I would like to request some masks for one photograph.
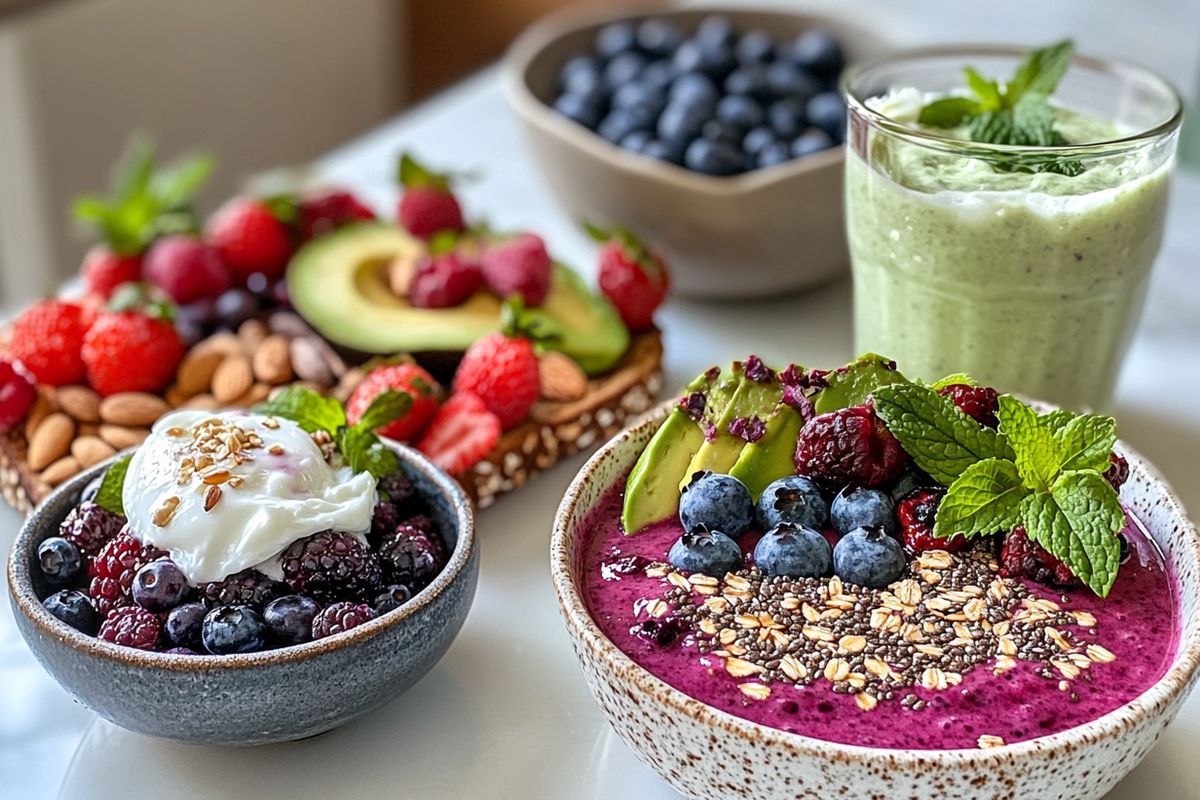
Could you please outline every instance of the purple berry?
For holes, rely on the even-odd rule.
[[[73,590],[62,590],[46,598],[43,602],[44,607],[59,620],[87,635],[95,636],[99,629],[102,620],[89,597],[84,592]]]
[[[84,559],[76,545],[67,539],[55,536],[46,539],[38,547],[39,566],[48,583],[54,586],[66,586],[76,583],[83,575]]]
[[[229,654],[254,652],[262,649],[266,643],[267,629],[260,614],[254,609],[244,605],[232,605],[218,608],[211,611],[205,616],[202,627],[202,641],[205,649],[214,654]]]
[[[299,644],[311,640],[313,620],[321,610],[320,605],[309,597],[294,594],[275,599],[264,608],[263,618],[268,630],[269,639],[274,643],[281,645]]]
[[[149,611],[156,613],[166,612],[180,604],[191,592],[191,587],[182,571],[171,559],[159,559],[143,566],[135,573],[131,589],[134,602]]]
[[[396,584],[388,587],[386,591],[378,596],[374,602],[375,613],[381,616],[400,607],[412,598],[412,592],[406,585]]]
[[[382,580],[380,560],[357,539],[348,533],[333,531],[325,531],[293,543],[282,554],[283,577],[294,593],[308,595],[321,602],[331,602],[341,600],[365,601],[372,598],[378,593]]]
[[[375,612],[369,605],[346,602],[339,602],[331,605],[319,613],[313,620],[312,633],[314,639],[321,639],[350,629],[370,621],[377,617]]]
[[[202,638],[203,621],[209,610],[203,603],[187,603],[176,607],[168,614],[164,627],[164,631],[170,643],[176,647],[199,651],[203,649]]]

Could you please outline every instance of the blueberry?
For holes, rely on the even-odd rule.
[[[267,628],[258,612],[248,606],[242,605],[229,605],[215,608],[205,616],[202,626],[202,644],[212,654],[228,654],[254,652],[262,649],[266,643]]]
[[[733,175],[744,171],[744,160],[740,149],[734,144],[724,141],[700,138],[689,144],[684,157],[684,163],[687,168],[699,173],[716,176],[724,176]]]
[[[721,121],[735,126],[743,133],[761,125],[765,118],[765,113],[761,105],[752,97],[745,95],[727,95],[718,102],[716,109],[716,118]]]
[[[810,124],[826,132],[837,143],[844,141],[846,121],[846,108],[841,96],[836,92],[831,91],[818,94],[812,97],[806,105],[805,109],[807,118]]]
[[[791,48],[790,55],[794,63],[822,80],[833,79],[845,66],[845,58],[838,40],[828,31],[813,29],[805,32],[798,36]]]
[[[764,146],[757,155],[755,163],[758,168],[766,168],[787,162],[792,159],[790,148],[785,142],[775,141]]]
[[[598,134],[612,143],[617,144],[629,134],[637,130],[646,128],[653,124],[654,118],[643,109],[614,109],[602,120],[596,130]]]
[[[698,72],[685,72],[678,75],[673,81],[668,92],[668,100],[670,104],[679,103],[689,104],[698,103],[714,108],[719,98],[719,93],[713,81],[707,76]]]
[[[769,65],[766,70],[767,87],[773,95],[780,98],[789,97],[795,97],[804,101],[816,94],[821,88],[819,83],[813,78],[790,62],[780,61]]]
[[[769,93],[766,71],[761,65],[748,65],[734,70],[726,78],[723,85],[726,94],[748,95],[761,99],[768,97]]]
[[[722,578],[726,573],[735,571],[743,567],[743,558],[738,544],[726,534],[718,531],[709,531],[701,528],[689,533],[684,533],[671,547],[667,557],[668,562],[680,570],[691,573],[701,573]]]
[[[681,72],[700,72],[716,80],[723,80],[736,65],[732,49],[726,45],[707,45],[695,39],[691,39],[682,43],[672,57],[673,64]]]
[[[740,145],[743,131],[737,126],[718,119],[711,119],[702,126],[701,133],[702,137],[711,141],[718,141],[727,143],[737,149]]]
[[[898,532],[894,504],[888,493],[875,489],[859,488],[852,489],[848,488],[841,491],[833,500],[830,512],[833,527],[843,534],[860,527],[878,527],[893,535]]]
[[[186,603],[173,608],[168,615],[164,626],[164,630],[169,641],[176,647],[183,647],[199,651],[203,649],[202,640],[202,633],[203,621],[209,610],[203,603]]]
[[[636,80],[648,62],[645,56],[634,52],[626,52],[618,55],[608,62],[604,70],[604,84],[613,92],[626,83]]]
[[[747,133],[743,139],[742,146],[745,153],[751,156],[755,156],[766,146],[779,140],[771,128],[764,126],[760,126],[754,128]]]
[[[649,18],[639,24],[636,31],[636,43],[645,52],[658,56],[664,56],[672,54],[685,39],[683,32],[672,22],[658,18]]]
[[[606,25],[597,33],[594,44],[595,51],[603,59],[611,59],[618,55],[635,49],[637,45],[636,30],[632,22],[621,21]]]
[[[757,544],[754,551],[754,563],[768,576],[782,576],[794,578],[819,577],[826,575],[832,568],[832,548],[827,540],[818,532],[810,528],[788,523],[781,523],[767,531]]]
[[[775,47],[773,39],[767,32],[760,30],[753,30],[740,37],[735,47],[735,52],[740,63],[744,65],[751,64],[762,64],[774,59]]]
[[[708,46],[725,46],[730,47],[735,43],[737,36],[736,31],[730,19],[722,15],[715,14],[706,17],[702,20],[697,29],[695,35],[696,40]]]
[[[170,558],[162,558],[144,565],[135,573],[132,584],[132,596],[134,601],[143,608],[154,613],[166,612],[183,602],[191,593],[192,588],[182,570]]]
[[[602,70],[600,62],[594,57],[586,55],[576,55],[567,61],[559,71],[559,87],[564,93],[585,94],[595,91],[602,81]]]
[[[680,499],[680,519],[685,531],[690,531],[703,524],[709,531],[719,531],[736,539],[752,528],[754,521],[754,503],[748,490],[742,482],[729,475],[713,473],[706,470],[695,473],[688,484],[684,487]]]
[[[655,139],[646,144],[641,154],[677,165],[682,165],[684,152],[684,147],[674,144],[659,139]]]
[[[412,591],[406,586],[402,584],[396,584],[388,587],[386,591],[381,594],[375,599],[373,607],[377,615],[382,615],[398,608],[412,598]]]
[[[767,110],[767,122],[781,139],[790,141],[798,136],[806,126],[805,121],[805,105],[795,98],[786,98],[772,103]]]
[[[612,108],[617,109],[635,109],[656,119],[666,105],[666,93],[664,89],[650,86],[640,81],[636,81],[622,86],[614,92],[612,99]]]
[[[825,150],[834,146],[834,141],[826,132],[818,128],[808,128],[790,144],[791,154],[795,157],[800,157]]]
[[[90,599],[85,593],[75,590],[61,590],[43,600],[43,606],[54,616],[61,621],[87,635],[95,636],[99,629],[102,619]]]
[[[882,589],[902,576],[907,566],[907,561],[902,545],[880,528],[857,528],[841,538],[833,549],[833,564],[835,574],[848,583],[875,589]]]
[[[67,539],[56,536],[47,538],[38,547],[39,566],[48,583],[54,586],[64,586],[74,583],[83,576],[84,560],[77,546]]]
[[[595,129],[602,118],[603,105],[587,95],[569,93],[561,95],[554,103],[555,110],[567,117],[590,129]]]
[[[710,114],[703,104],[674,102],[669,104],[657,121],[656,131],[659,139],[682,147],[698,136],[704,124],[709,118]]]
[[[245,289],[233,288],[224,292],[217,298],[214,309],[216,317],[220,324],[229,328],[234,331],[244,322],[256,316],[261,309],[260,299],[253,293]]]
[[[644,150],[645,146],[652,140],[653,136],[650,130],[642,129],[631,132],[626,135],[619,143],[622,148],[635,152],[640,153]]]
[[[660,59],[650,63],[644,68],[639,77],[639,82],[651,87],[666,90],[678,74],[670,59]]]
[[[104,475],[103,472],[89,482],[82,491],[80,498],[80,503],[89,502],[93,502],[103,481]]]
[[[829,517],[829,506],[817,484],[805,476],[787,476],[770,483],[760,496],[756,506],[758,526],[764,531],[769,530],[783,522],[819,530],[827,525]]]
[[[273,642],[282,645],[300,644],[312,640],[312,622],[321,609],[320,605],[310,597],[294,594],[278,598],[267,604],[263,612],[263,619],[269,639]]]

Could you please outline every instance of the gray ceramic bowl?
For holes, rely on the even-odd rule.
[[[1143,758],[1182,705],[1200,672],[1200,539],[1178,500],[1152,467],[1120,442],[1117,449],[1129,459],[1131,475],[1121,492],[1122,501],[1144,523],[1172,566],[1179,589],[1181,632],[1178,650],[1167,673],[1138,699],[1094,721],[1057,734],[988,750],[921,751],[876,749],[832,743],[764,727],[697,702],[639,667],[603,635],[589,614],[576,581],[582,523],[605,489],[628,472],[667,414],[666,406],[612,440],[591,458],[569,487],[557,513],[551,548],[551,572],[568,631],[587,682],[601,710],[627,745],[674,788],[691,798],[754,798],[758,800],[843,800],[847,798],[903,798],[907,800],[1091,800],[1103,796]]]
[[[427,502],[452,551],[447,565],[435,581],[398,610],[344,633],[299,646],[243,655],[209,656],[167,655],[118,646],[79,632],[47,613],[38,598],[49,594],[35,559],[39,543],[55,533],[88,482],[107,467],[108,462],[89,469],[54,491],[28,518],[12,549],[8,564],[8,582],[18,627],[37,659],[78,701],[115,724],[141,734],[190,743],[221,745],[252,745],[300,739],[332,729],[387,702],[411,686],[437,663],[460,630],[474,597],[479,567],[472,507],[457,484],[414,450],[393,444],[403,468]]]
[[[724,299],[766,296],[821,284],[845,272],[849,264],[843,225],[843,149],[837,148],[733,177],[710,177],[623,150],[553,110],[558,70],[571,55],[589,51],[597,30],[616,19],[667,18],[690,32],[711,12],[728,16],[740,31],[763,29],[783,41],[815,27],[836,33],[852,60],[881,53],[885,37],[859,22],[810,13],[746,10],[731,6],[727,8],[665,9],[614,14],[611,10],[569,11],[546,18],[527,30],[512,46],[504,63],[504,88],[507,100],[519,118],[541,172],[560,203],[572,217],[593,222],[624,225],[667,250],[672,263],[672,290],[684,296]]]

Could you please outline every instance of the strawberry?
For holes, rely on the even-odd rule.
[[[264,202],[244,197],[231,200],[215,213],[206,226],[206,238],[226,265],[243,284],[254,273],[262,273],[269,281],[283,276],[292,253],[292,243],[286,226],[276,217]]]
[[[461,232],[466,228],[460,205],[450,190],[450,180],[448,176],[431,172],[406,154],[402,154],[398,172],[399,181],[405,190],[397,207],[398,220],[412,235],[427,239],[441,231]]]
[[[540,393],[538,359],[531,341],[525,338],[515,338],[498,331],[489,334],[474,342],[466,351],[455,374],[454,385],[455,392],[469,392],[479,396],[489,410],[499,418],[503,429],[509,429],[525,418]]]
[[[402,363],[373,369],[356,388],[346,403],[346,413],[350,424],[357,424],[376,396],[386,389],[390,388],[409,393],[413,399],[413,404],[403,416],[380,428],[376,432],[383,436],[400,441],[411,442],[418,437],[437,410],[440,397],[440,387],[429,373],[414,363]]]
[[[465,472],[492,452],[500,437],[501,423],[498,417],[488,409],[481,398],[469,392],[455,392],[437,411],[416,448],[428,457],[436,466],[453,475]]]
[[[171,321],[149,316],[138,311],[106,311],[101,313],[88,331],[82,346],[82,358],[86,365],[88,382],[102,397],[127,391],[160,392],[172,382],[186,351]]]
[[[194,236],[186,235],[169,235],[158,239],[145,255],[144,270],[147,280],[163,289],[176,304],[184,305],[204,298],[217,297],[232,286],[232,279],[229,271],[215,250]]]
[[[598,281],[601,291],[613,302],[629,330],[635,333],[653,328],[653,313],[663,301],[669,286],[668,270],[661,254],[647,247],[628,230],[616,226],[606,229],[586,225],[588,232],[603,245],[600,254]]]
[[[350,193],[342,190],[326,189],[301,197],[298,205],[301,239],[305,241],[324,235],[344,225],[361,220],[375,220],[375,214]]]
[[[89,251],[84,260],[81,268],[83,284],[88,292],[107,299],[117,287],[125,283],[138,281],[141,277],[142,265],[142,258],[140,254],[130,255],[121,255],[104,246],[96,246]]]
[[[87,371],[80,353],[91,320],[87,311],[80,304],[47,299],[31,306],[13,323],[11,342],[8,349],[9,356],[20,361],[39,383],[57,386],[82,382]]]
[[[23,420],[37,397],[37,390],[34,382],[18,362],[5,358],[0,358],[0,433],[6,433]]]
[[[552,263],[543,239],[532,232],[522,234],[489,247],[482,254],[481,264],[484,280],[492,291],[504,298],[516,293],[521,294],[525,306],[538,306],[543,302],[550,289],[552,273]]]

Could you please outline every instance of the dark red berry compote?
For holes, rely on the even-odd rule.
[[[696,700],[759,724],[833,742],[881,748],[929,750],[991,748],[1057,733],[1097,719],[1141,695],[1164,675],[1174,656],[1179,636],[1178,607],[1170,568],[1147,531],[1118,501],[1125,459],[1110,454],[1116,431],[1107,418],[1037,410],[967,382],[941,388],[909,384],[875,362],[873,376],[851,375],[856,388],[835,396],[844,409],[823,407],[819,384],[800,422],[787,431],[770,405],[757,409],[768,433],[760,452],[742,447],[724,456],[725,474],[690,473],[676,512],[662,518],[664,471],[696,466],[670,456],[672,446],[691,449],[708,469],[720,465],[720,454],[695,450],[695,440],[715,448],[733,441],[719,423],[694,434],[686,403],[671,414],[630,474],[606,490],[584,521],[576,571],[585,601],[602,632],[642,668]],[[720,403],[736,403],[737,391],[710,374],[705,419],[722,418]],[[1042,472],[1032,477],[1027,458],[1039,446]],[[1069,549],[1081,547],[1078,534],[1088,532],[1087,560]],[[1072,510],[1080,497],[1093,503],[1087,517]],[[993,511],[985,520],[976,510],[982,502]],[[646,492],[646,475],[655,475],[654,493]],[[791,467],[776,454],[794,452]],[[1051,531],[1042,519],[1060,515]],[[765,441],[784,429],[782,442]]]

